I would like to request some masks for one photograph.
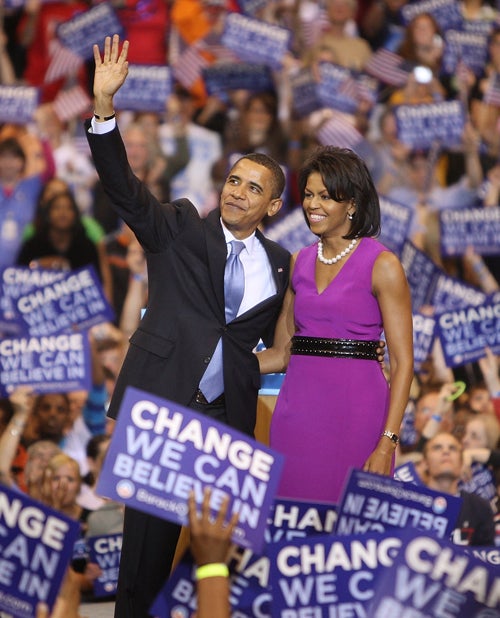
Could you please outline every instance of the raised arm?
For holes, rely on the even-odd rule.
[[[106,37],[104,43],[104,52],[102,58],[98,45],[94,45],[93,49],[95,64],[95,70],[93,90],[94,92],[94,109],[97,121],[102,123],[106,119],[114,115],[113,97],[125,81],[128,73],[128,64],[127,57],[129,44],[127,40],[124,41],[120,53],[119,48],[120,41],[119,36],[115,34],[113,37]]]

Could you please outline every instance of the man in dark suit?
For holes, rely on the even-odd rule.
[[[93,46],[96,65],[94,84],[95,116],[87,125],[87,134],[93,158],[103,186],[115,209],[134,232],[145,251],[148,265],[149,299],[145,314],[130,341],[130,346],[114,391],[109,414],[115,418],[126,387],[131,385],[202,412],[248,434],[253,435],[260,378],[259,365],[253,350],[261,338],[269,345],[288,283],[290,255],[286,250],[265,238],[257,229],[264,216],[276,214],[281,207],[285,179],[279,165],[266,155],[248,155],[239,160],[230,171],[221,193],[220,207],[201,220],[195,207],[187,199],[161,205],[131,172],[124,147],[114,119],[113,96],[126,79],[128,42],[119,50],[119,37],[106,37],[102,59],[98,46]],[[115,616],[137,618],[149,615],[148,610],[169,573],[179,533],[179,526],[127,508]],[[236,317],[226,323],[224,293],[224,273],[229,244],[234,239],[244,242],[245,246],[240,255],[245,277],[243,298]],[[220,338],[223,346],[223,392],[214,399],[208,399],[200,388],[200,383]]]

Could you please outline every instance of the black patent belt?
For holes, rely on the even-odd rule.
[[[208,401],[202,391],[198,389],[195,395],[194,399],[196,403],[203,405],[215,405],[213,406],[222,405],[225,403],[225,398],[224,393],[220,395],[214,400],[211,402]]]
[[[371,360],[378,360],[377,349],[379,346],[379,341],[369,341],[349,339],[327,339],[311,337],[297,336],[293,336],[292,341],[291,354],[352,358]]]

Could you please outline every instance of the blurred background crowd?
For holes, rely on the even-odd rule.
[[[110,3],[130,42],[129,63],[171,67],[174,79],[163,109],[116,110],[132,169],[162,201],[187,196],[203,215],[217,206],[218,193],[229,167],[240,154],[263,152],[273,156],[286,171],[287,187],[280,221],[300,208],[295,176],[306,155],[317,145],[326,143],[353,148],[365,159],[380,195],[404,205],[413,212],[407,239],[446,274],[489,295],[498,291],[500,282],[500,254],[482,255],[466,245],[461,255],[450,257],[441,255],[439,213],[446,208],[500,208],[500,22],[496,3],[485,0],[457,0],[449,3],[461,17],[461,31],[484,38],[484,62],[468,66],[465,54],[449,71],[444,64],[452,11],[443,17],[432,13],[433,2],[411,3],[430,7],[405,18],[406,0],[272,0],[254,3],[231,0],[114,0]],[[0,473],[2,482],[26,492],[82,522],[82,536],[120,531],[122,507],[95,494],[95,483],[113,428],[105,412],[129,339],[147,302],[148,284],[143,251],[126,225],[115,216],[102,190],[83,136],[83,119],[92,114],[92,59],[49,80],[47,75],[59,53],[56,26],[100,3],[81,0],[52,1],[3,2],[0,12],[0,87],[37,87],[40,101],[29,122],[18,123],[0,118],[0,267],[22,266],[69,270],[92,264],[100,276],[105,294],[115,311],[116,321],[95,326],[89,333],[93,357],[93,385],[90,391],[35,396],[25,387],[0,402]],[[425,483],[424,451],[426,442],[442,431],[455,435],[464,451],[458,486],[489,500],[496,523],[496,544],[500,546],[500,356],[486,347],[480,361],[448,368],[436,339],[427,359],[415,372],[413,392],[403,424],[397,464],[413,463]],[[262,86],[208,93],[201,68],[235,61],[219,41],[228,14],[246,11],[254,18],[292,31],[290,49],[277,66],[270,67],[271,82]],[[399,139],[395,110],[401,105],[416,105],[459,100],[465,117],[460,144],[439,143],[434,148],[415,148]],[[297,109],[295,84],[299,75],[318,77],[325,62],[350,70],[357,80],[349,111],[326,106],[306,111]],[[379,72],[373,68],[386,51],[403,61],[396,79],[387,65]],[[79,565],[81,591],[90,591],[97,572],[91,564]],[[72,91],[80,94],[76,105],[61,105],[61,96]],[[452,400],[457,379],[466,383],[465,392]],[[182,62],[190,51],[196,53],[189,72]],[[418,307],[420,312],[432,316],[433,306]]]

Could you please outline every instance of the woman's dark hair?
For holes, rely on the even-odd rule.
[[[22,160],[24,168],[26,161],[26,156],[25,152],[17,139],[13,137],[10,137],[0,141],[0,155],[8,154]]]
[[[40,208],[39,217],[35,219],[36,232],[45,238],[47,236],[51,225],[50,220],[50,213],[52,208],[57,201],[62,198],[65,198],[69,200],[72,210],[75,215],[75,220],[73,226],[73,232],[75,237],[84,236],[86,235],[79,209],[73,194],[69,191],[65,191],[57,194],[47,201],[42,204]]]
[[[309,176],[315,172],[319,173],[330,197],[338,202],[354,202],[356,209],[349,233],[343,237],[349,239],[367,236],[373,237],[380,235],[380,207],[378,195],[367,167],[363,160],[350,149],[328,146],[324,146],[317,149],[306,159],[298,175],[298,184],[301,201],[304,201],[306,187]],[[309,224],[306,216],[306,223]]]

